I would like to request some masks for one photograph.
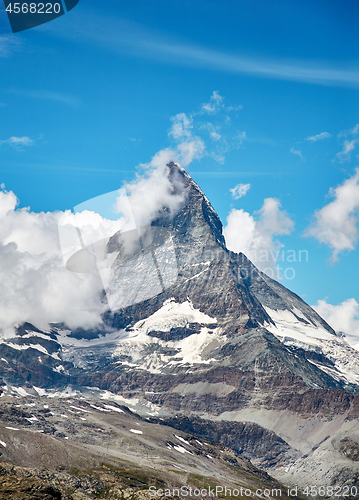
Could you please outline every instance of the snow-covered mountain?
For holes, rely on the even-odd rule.
[[[276,466],[276,474],[290,483],[296,475],[306,481],[306,473],[316,462],[317,477],[328,482],[338,471],[329,462],[335,456],[351,470],[359,469],[355,463],[343,457],[337,444],[346,437],[358,442],[359,390],[359,352],[353,349],[302,299],[259,270],[242,254],[235,254],[226,249],[219,218],[200,188],[179,165],[170,162],[167,172],[175,190],[185,193],[184,201],[176,214],[164,209],[151,224],[130,235],[116,233],[106,242],[103,259],[113,263],[107,274],[107,300],[112,309],[104,317],[104,325],[101,331],[70,330],[64,325],[55,325],[43,332],[28,323],[19,328],[13,338],[4,339],[0,345],[0,371],[3,393],[51,395],[80,392],[97,397],[121,397],[133,408],[150,415],[163,413],[205,418],[208,422],[241,421],[252,422],[281,436],[292,452]]]

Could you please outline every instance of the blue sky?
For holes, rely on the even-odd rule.
[[[265,198],[275,198],[295,225],[291,234],[273,235],[288,251],[308,250],[308,261],[289,264],[295,271],[295,278],[282,282],[312,305],[322,298],[335,305],[352,298],[359,302],[358,282],[359,278],[356,234],[351,233],[352,248],[339,253],[335,263],[330,259],[334,248],[318,237],[304,237],[306,230],[315,219],[314,214],[332,201],[328,191],[354,177],[359,155],[358,135],[359,47],[358,27],[359,7],[357,1],[303,1],[299,3],[284,1],[155,1],[82,0],[69,14],[47,24],[15,35],[10,33],[5,13],[1,10],[0,67],[0,182],[20,200],[20,207],[30,207],[34,212],[70,209],[84,201],[119,188],[134,177],[139,165],[150,161],[156,152],[173,145],[171,118],[183,112],[192,120],[192,133],[203,140],[205,149],[201,159],[192,161],[186,168],[210,200],[225,225],[229,211],[242,209],[258,221]],[[245,196],[235,199],[229,190],[240,184],[251,184]],[[218,112],[204,112],[203,104],[214,103],[213,95],[221,98]],[[355,227],[359,203],[346,216]],[[211,132],[222,136],[217,141]]]

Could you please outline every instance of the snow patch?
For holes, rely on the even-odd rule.
[[[87,410],[80,407],[75,407],[77,406],[70,405],[70,408],[76,409],[76,410],[88,413],[92,413],[91,412]]]
[[[33,422],[38,421],[38,418],[34,416],[30,417],[32,418],[28,418],[26,417],[27,420],[32,423]]]
[[[111,412],[111,410],[119,413],[124,413],[124,411],[123,410],[111,405],[104,405],[104,407],[110,410]]]
[[[187,450],[186,449],[179,445],[175,445],[174,448],[177,451],[183,454],[185,453],[192,454],[192,453]]]
[[[12,390],[21,396],[28,396],[30,395],[24,388],[18,387],[12,387]]]
[[[46,348],[39,344],[20,345],[10,342],[5,342],[3,338],[0,342],[16,350],[24,350],[31,349],[29,348],[35,349],[59,361],[61,361],[57,353],[49,353]]]
[[[21,336],[22,339],[25,339],[34,337],[41,338],[48,341],[49,340],[53,340],[50,335],[48,335],[38,332],[34,332],[27,330],[25,331],[27,332],[26,334]]]
[[[59,374],[64,373],[65,373],[65,369],[63,365],[58,365],[57,367],[53,368],[53,371],[59,373]]]
[[[218,333],[218,328],[213,331],[209,332],[207,327],[202,327],[200,334],[193,334],[186,338],[174,344],[176,347],[180,348],[180,352],[173,357],[176,358],[181,358],[181,362],[191,364],[197,363],[201,363],[208,364],[214,361],[214,358],[206,360],[202,359],[201,355],[205,348],[214,340],[220,341]],[[225,340],[223,338],[223,343]]]
[[[209,324],[217,323],[217,319],[209,316],[199,310],[194,308],[192,303],[189,299],[182,303],[175,302],[174,298],[167,299],[161,308],[149,317],[136,323],[133,328],[133,331],[147,335],[149,332],[154,331],[168,332],[173,328],[186,327],[188,323]]]
[[[299,321],[295,315],[296,313],[299,317],[303,317],[302,313],[298,310],[294,310],[295,314],[289,310],[275,310],[265,307],[265,309],[276,325],[266,325],[266,329],[277,336],[284,337],[290,337],[310,345],[319,346],[321,340],[331,340],[336,337],[332,334],[331,334],[321,326],[315,326],[311,323],[309,323],[308,319],[304,318],[308,323],[307,325],[301,321]]]
[[[105,412],[109,412],[112,410],[103,408],[93,405],[94,404],[90,404],[91,407],[97,410]]]
[[[190,445],[190,443],[183,438],[179,436],[175,435],[176,438],[181,441],[188,445]]]

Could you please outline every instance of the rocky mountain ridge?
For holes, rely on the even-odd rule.
[[[28,324],[22,325],[13,337],[0,342],[0,373],[3,395],[41,395],[55,396],[76,394],[96,398],[122,398],[125,404],[151,418],[191,417],[217,423],[224,436],[224,428],[246,422],[241,432],[244,436],[252,424],[265,430],[252,434],[257,441],[253,448],[262,450],[263,456],[251,457],[268,470],[275,466],[275,475],[289,482],[307,480],[315,462],[316,479],[329,483],[339,472],[338,467],[347,467],[355,476],[357,465],[338,451],[337,441],[358,442],[359,390],[359,353],[346,344],[320,316],[299,297],[259,270],[242,254],[235,254],[226,249],[219,218],[199,187],[179,165],[170,162],[167,173],[175,189],[185,193],[185,201],[175,215],[164,209],[150,225],[129,234],[117,233],[110,238],[105,248],[113,263],[107,294],[108,303],[126,305],[106,313],[102,329],[93,331],[71,330],[64,325],[52,325],[47,332]],[[288,453],[277,459],[259,445],[264,435],[273,432],[284,442]],[[332,466],[333,456],[339,466]]]

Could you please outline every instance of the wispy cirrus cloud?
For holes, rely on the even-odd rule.
[[[306,140],[310,141],[311,142],[316,142],[319,140],[323,140],[329,138],[333,137],[332,136],[330,133],[326,132],[323,132],[316,135],[307,137]]]
[[[273,58],[259,55],[255,56],[214,50],[180,39],[176,40],[174,34],[155,33],[138,24],[122,19],[116,19],[93,12],[88,11],[82,18],[81,26],[73,25],[65,32],[54,25],[51,33],[61,37],[70,38],[80,42],[85,42],[99,45],[110,51],[130,54],[137,57],[155,59],[171,64],[194,67],[230,73],[254,75],[258,77],[301,82],[319,85],[359,87],[359,66],[357,62],[344,66],[337,62],[325,63],[321,61]]]
[[[34,90],[30,89],[23,89],[9,88],[5,90],[12,94],[13,94],[34,99],[57,102],[65,104],[71,106],[76,107],[80,104],[80,100],[72,94],[42,89],[38,89]]]
[[[320,85],[339,86],[346,86],[359,87],[359,66],[349,70],[333,66],[326,66],[322,64],[309,61],[285,60],[279,60],[256,57],[238,56],[227,53],[214,51],[204,48],[187,45],[174,45],[170,43],[163,45],[154,43],[152,49],[160,53],[170,55],[176,59],[177,57],[181,59],[183,63],[191,64],[196,63],[202,66],[221,71],[232,73],[243,73],[253,75],[260,77],[303,82]]]

